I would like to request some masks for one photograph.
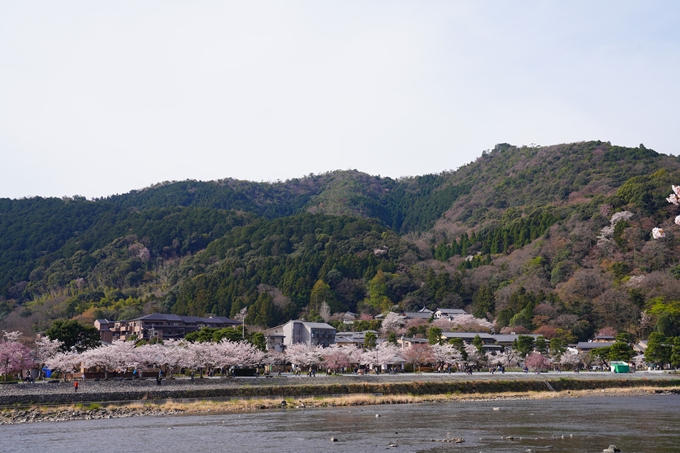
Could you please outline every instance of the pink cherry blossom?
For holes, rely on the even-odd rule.
[[[382,367],[382,366],[395,363],[399,361],[402,350],[393,344],[386,342],[382,342],[372,349],[366,350],[361,354],[360,363],[364,365],[370,365]]]
[[[5,332],[4,339],[0,340],[0,375],[5,375],[5,379],[10,374],[20,372],[24,369],[31,368],[34,364],[30,349],[17,341],[20,335],[20,332]]]
[[[58,353],[63,345],[63,342],[56,340],[52,340],[48,337],[44,336],[37,339],[35,345],[35,355],[40,364],[42,364],[48,359]]]
[[[661,228],[655,227],[657,228],[653,228],[652,233],[653,238],[656,239],[665,238],[665,233],[663,229]]]
[[[286,349],[286,355],[290,363],[304,368],[313,366],[321,362],[323,353],[323,348],[317,346],[309,345],[305,343],[299,343],[288,346]]]
[[[436,362],[447,365],[452,365],[462,360],[462,355],[460,351],[454,346],[448,343],[443,345],[437,344],[433,345],[433,351]]]
[[[352,354],[353,350],[359,349],[353,346],[343,347],[336,344],[334,344],[322,350],[324,362],[324,366],[328,369],[335,371],[341,368],[351,366],[354,355]]]
[[[434,363],[436,360],[435,354],[431,345],[427,344],[412,344],[401,352],[401,356],[404,360],[413,365],[415,371],[416,366],[419,370],[421,365],[425,364]]]
[[[531,355],[527,356],[525,363],[528,368],[533,370],[538,371],[544,370],[548,368],[550,364],[550,360],[545,356],[538,352],[533,352]]]
[[[485,319],[477,318],[470,314],[462,314],[454,317],[452,322],[452,326],[459,330],[476,332],[483,331],[489,331],[493,329],[493,324]]]
[[[46,360],[45,364],[49,369],[61,371],[65,375],[66,373],[73,372],[81,367],[82,359],[81,355],[76,352],[69,351],[67,352],[61,352]]]

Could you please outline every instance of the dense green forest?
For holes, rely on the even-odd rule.
[[[195,315],[245,316],[246,323],[257,329],[272,326],[292,318],[330,319],[346,310],[371,316],[384,311],[442,307],[462,308],[495,322],[496,328],[538,332],[570,341],[585,339],[603,327],[644,337],[655,330],[667,336],[680,336],[680,246],[672,220],[679,209],[665,201],[674,183],[680,183],[680,160],[643,147],[627,148],[596,141],[541,147],[517,147],[502,143],[456,171],[399,179],[375,177],[356,171],[338,171],[281,182],[261,183],[233,180],[168,182],[128,193],[89,201],[81,197],[63,198],[0,199],[0,328],[18,328],[28,333],[48,328],[53,319],[64,318],[91,322],[96,318],[127,319],[155,311]],[[661,225],[668,232],[663,240],[651,239],[650,230]]]

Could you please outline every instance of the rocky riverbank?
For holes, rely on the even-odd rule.
[[[179,410],[168,410],[157,407],[112,407],[108,408],[94,407],[90,409],[79,407],[57,408],[36,408],[38,407],[26,410],[10,410],[0,411],[0,425],[42,422],[57,422],[79,420],[90,420],[133,417],[134,416],[148,416],[175,415],[183,412]]]

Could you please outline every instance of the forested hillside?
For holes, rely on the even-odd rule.
[[[666,201],[673,183],[680,183],[680,160],[641,147],[623,148],[600,141],[543,147],[516,147],[502,143],[456,171],[395,180],[372,176],[356,171],[339,171],[282,182],[260,183],[234,180],[173,182],[92,201],[81,198],[0,200],[0,328],[20,328],[27,333],[45,329],[55,318],[74,318],[89,322],[100,316],[118,320],[157,311],[196,315],[245,315],[248,324],[265,328],[298,316],[317,320],[345,310],[372,315],[388,310],[413,310],[424,307],[460,307],[514,331],[535,331],[572,341],[585,339],[603,327],[645,336],[655,328],[670,336],[680,335],[680,234],[672,220],[680,209]],[[656,226],[665,227],[666,238],[654,240],[649,233]]]

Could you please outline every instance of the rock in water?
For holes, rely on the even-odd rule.
[[[331,437],[330,440],[332,442],[338,442],[338,439],[334,437]]]
[[[603,453],[614,453],[621,452],[620,448],[619,450],[615,445],[610,445],[608,448],[603,450]]]

